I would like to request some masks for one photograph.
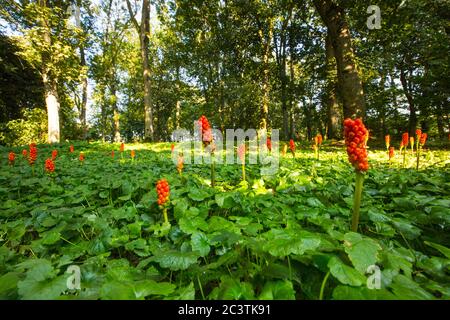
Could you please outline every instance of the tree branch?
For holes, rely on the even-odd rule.
[[[130,16],[132,22],[138,33],[140,32],[141,27],[137,21],[133,12],[130,1],[128,0],[126,0],[127,6]]]

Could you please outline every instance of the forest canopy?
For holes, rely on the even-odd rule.
[[[319,132],[329,139],[342,139],[342,123],[344,116],[354,115],[363,116],[371,129],[371,137],[381,140],[387,132],[400,133],[406,130],[412,135],[416,128],[422,128],[437,137],[445,137],[449,130],[449,2],[442,0],[377,1],[377,10],[370,7],[370,1],[303,1],[281,0],[211,1],[163,0],[153,1],[85,0],[57,1],[1,0],[0,73],[0,143],[10,145],[37,142],[77,139],[101,139],[105,141],[168,141],[174,128],[190,128],[199,113],[207,115],[218,128],[255,128],[280,129],[282,139],[310,139]],[[333,25],[333,15],[339,15],[341,25]]]

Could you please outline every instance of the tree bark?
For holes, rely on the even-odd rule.
[[[111,99],[110,99],[113,111],[113,124],[114,142],[121,142],[120,127],[120,116],[117,103],[117,96],[116,91],[117,93],[115,82],[115,75],[113,75],[113,79],[111,80],[110,87]]]
[[[87,137],[87,129],[86,116],[87,104],[87,100],[88,92],[87,94],[88,85],[88,81],[87,76],[83,78],[82,83],[82,95],[80,115],[80,120],[83,132],[83,139],[84,141]],[[80,59],[81,67],[85,67],[86,65],[86,61],[84,48],[82,45],[80,48]]]
[[[362,83],[357,66],[352,43],[350,32],[343,8],[331,0],[314,0],[314,4],[317,10],[328,30],[333,46],[338,72],[338,77],[339,89],[342,97],[344,117],[347,118],[364,117],[365,113],[365,102]]]
[[[57,87],[57,80],[52,74],[50,67],[51,59],[50,52],[44,51],[42,54],[42,71],[41,73],[44,86],[46,104],[48,120],[48,138],[47,136],[48,143],[60,143],[60,128],[59,113],[60,105]],[[40,23],[43,33],[43,39],[49,49],[52,45],[50,27],[49,28],[47,17],[47,6],[45,0],[40,0],[39,5],[42,11],[40,19]]]
[[[127,0],[127,6],[133,23],[139,35],[140,43],[140,47],[143,70],[144,94],[144,139],[150,141],[154,140],[153,111],[151,95],[151,80],[150,76],[151,74],[149,60],[149,47],[150,25],[150,0],[142,0],[141,23],[139,24],[134,16],[130,1]]]
[[[414,137],[417,124],[416,106],[415,105],[413,96],[411,91],[410,84],[407,79],[404,65],[403,64],[400,68],[400,79],[404,93],[407,99],[409,107],[410,112],[409,119],[409,135]]]
[[[329,34],[328,34],[326,38],[325,44],[326,50],[326,75],[327,79],[326,94],[325,100],[327,113],[327,135],[328,139],[337,139],[341,137],[341,130],[339,129],[340,123],[340,118],[339,105],[337,101],[336,91],[337,83],[337,72],[333,46]]]
[[[272,19],[269,19],[267,35],[265,35],[263,29],[262,25],[258,23],[259,27],[258,33],[261,41],[262,47],[263,68],[262,91],[262,101],[260,111],[260,129],[267,130],[268,124],[269,100],[270,84],[269,71],[269,62],[271,50],[270,42],[271,42],[273,31],[273,23]]]

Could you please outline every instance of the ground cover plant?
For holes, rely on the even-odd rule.
[[[0,193],[0,297],[4,299],[450,299],[450,265],[450,160],[448,151],[421,149],[420,169],[416,170],[417,156],[407,154],[404,169],[402,153],[391,158],[386,150],[369,150],[370,168],[365,175],[358,232],[351,231],[355,176],[344,147],[324,140],[318,161],[314,147],[297,143],[294,154],[280,155],[280,168],[275,176],[261,178],[259,166],[246,164],[244,181],[242,165],[215,165],[215,186],[211,187],[210,166],[185,164],[181,172],[171,158],[171,143],[137,144],[112,144],[79,142],[31,146],[32,162],[30,166],[29,147],[1,148]],[[67,289],[68,267],[78,265],[81,271],[80,289]],[[378,266],[381,273],[380,289],[370,289],[367,284],[373,274],[369,266]]]

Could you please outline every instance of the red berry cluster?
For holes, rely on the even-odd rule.
[[[113,149],[111,152],[111,158],[114,159],[115,153],[115,152]]]
[[[201,128],[201,130],[202,140],[205,146],[209,145],[212,141],[212,133],[210,125],[208,120],[203,114],[200,119],[198,121]]]
[[[45,171],[48,173],[53,173],[55,169],[55,165],[52,159],[48,158],[50,159],[46,159],[45,164]]]
[[[13,152],[9,152],[8,158],[9,162],[9,164],[13,165],[12,164],[14,163],[15,159],[15,153]]]
[[[406,132],[407,133],[403,133],[402,138],[402,140],[401,145],[406,148],[408,146],[409,140],[409,134]]]
[[[124,147],[125,147],[123,142],[122,144],[121,142],[120,148],[120,152],[124,152]]]
[[[390,135],[386,135],[385,137],[385,141],[386,147],[388,150],[390,146],[390,142],[391,140]]]
[[[321,134],[317,134],[315,138],[315,144],[316,146],[320,146],[322,143],[323,142],[323,138]]]
[[[79,161],[83,162],[85,159],[85,157],[83,153],[80,153],[79,157]]]
[[[73,153],[74,151],[74,146],[72,145],[71,144],[69,149],[70,153]]]
[[[368,132],[365,126],[360,118],[356,119],[357,120],[347,119],[344,122],[344,128],[345,141],[347,146],[347,150],[348,156],[350,163],[354,166],[357,171],[367,171],[369,167],[368,160],[368,156],[366,148],[366,144]]]
[[[31,144],[30,147],[29,152],[29,156],[28,160],[30,165],[34,165],[34,164],[37,159],[37,149],[35,145],[36,144]]]
[[[416,135],[417,141],[420,141],[422,134],[422,133],[421,129],[417,129],[416,131]]]
[[[290,143],[290,149],[293,154],[295,151],[295,143],[293,139],[290,139],[289,145]]]
[[[389,150],[389,159],[392,159],[393,158],[395,154],[394,153],[395,148],[394,147],[390,147]]]
[[[52,151],[52,160],[54,161],[56,158],[58,154],[58,152],[56,149]]]
[[[131,158],[134,159],[135,157],[135,150],[131,150],[130,154],[131,152]]]
[[[171,144],[171,152],[173,152],[175,147],[175,144]]]
[[[169,185],[166,179],[162,179],[157,182],[156,186],[158,198],[157,204],[161,206],[165,204],[169,199],[169,192],[170,190]]]
[[[427,133],[422,133],[420,139],[420,144],[421,146],[425,145],[427,138]]]
[[[269,151],[271,151],[272,147],[271,138],[267,138],[266,144]]]

